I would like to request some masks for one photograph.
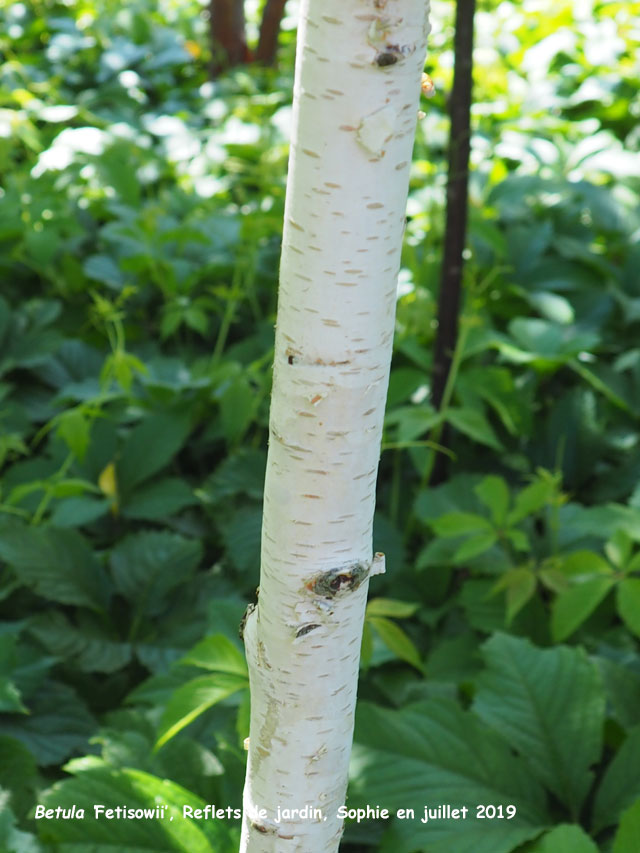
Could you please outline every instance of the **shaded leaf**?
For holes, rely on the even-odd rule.
[[[543,791],[522,762],[513,756],[508,748],[495,733],[485,727],[473,714],[446,700],[434,700],[411,705],[396,711],[361,702],[356,713],[355,746],[352,760],[348,807],[375,803],[387,809],[414,808],[418,819],[394,822],[392,848],[401,853],[424,849],[436,853],[507,853],[524,841],[538,834],[548,822]],[[469,807],[467,820],[444,819],[421,824],[425,803],[455,803],[456,807]],[[515,804],[518,812],[512,821],[475,820],[477,803]]]
[[[117,465],[117,479],[121,493],[130,492],[134,487],[165,467],[182,447],[190,431],[189,417],[169,413],[149,414],[132,429],[126,441]]]
[[[483,655],[488,669],[479,676],[474,709],[485,722],[500,731],[505,740],[525,758],[534,777],[544,784],[577,815],[591,784],[593,774],[590,768],[600,757],[605,709],[605,700],[598,672],[582,650],[564,647],[540,650],[524,639],[497,633],[483,645]]]
[[[640,798],[640,775],[638,771],[640,767],[640,725],[630,732],[620,747],[612,762],[608,766],[597,791],[593,809],[593,830],[596,834],[603,829],[618,822],[621,812]]]
[[[555,642],[560,642],[568,637],[590,616],[607,595],[616,582],[612,577],[600,576],[572,585],[557,596],[552,605],[551,630]]]
[[[39,595],[64,604],[82,605],[95,610],[105,610],[109,599],[109,584],[103,569],[84,538],[77,531],[52,528],[37,528],[13,523],[5,528],[0,537],[0,557],[10,564],[22,583],[33,588]]]

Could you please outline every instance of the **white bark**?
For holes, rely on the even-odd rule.
[[[428,0],[303,0],[299,25],[291,148],[283,240],[268,459],[265,488],[259,604],[246,620],[245,641],[251,681],[252,712],[241,849],[249,853],[323,853],[337,850],[342,831],[337,809],[344,803],[352,737],[361,636],[369,576],[382,569],[382,559],[372,557],[372,524],[379,453],[393,335],[397,284],[409,173],[428,29]],[[323,817],[299,815],[286,819],[284,810],[319,808]]]

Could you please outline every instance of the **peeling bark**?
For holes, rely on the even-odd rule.
[[[251,723],[241,848],[242,853],[335,853],[343,830],[337,811],[344,802],[352,737],[362,628],[370,576],[384,570],[383,556],[371,554],[376,482],[395,317],[396,292],[411,159],[428,29],[428,0],[302,0],[298,34],[293,121],[281,263],[268,459],[265,485],[260,584],[258,606],[247,615],[244,634],[251,684]],[[321,812],[310,817],[300,815],[306,806]]]

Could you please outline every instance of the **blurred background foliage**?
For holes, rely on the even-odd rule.
[[[281,23],[276,66],[246,63],[212,77],[209,8],[194,0],[4,0],[0,5],[0,845],[1,851],[130,850],[233,851],[238,843],[240,821],[182,821],[183,804],[240,807],[249,693],[237,625],[258,581],[260,524],[279,251],[286,174],[297,4],[290,0]],[[433,0],[428,70],[438,89],[418,127],[398,296],[397,329],[380,471],[375,548],[387,552],[387,574],[373,583],[366,621],[349,806],[415,807],[416,819],[348,824],[342,849],[443,853],[637,853],[640,834],[640,238],[640,3],[609,0],[481,0],[476,14],[469,229],[460,332],[445,400],[438,412],[429,402],[443,228],[454,2]],[[164,802],[178,822],[34,820],[34,806],[152,805]],[[473,820],[420,823],[424,807],[471,807]],[[254,50],[264,3],[246,2],[247,42]],[[449,455],[447,481],[428,487],[435,452]],[[500,816],[509,803],[518,807],[515,818]],[[495,809],[476,821],[478,804]]]

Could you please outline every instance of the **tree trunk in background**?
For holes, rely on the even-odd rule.
[[[243,0],[210,0],[209,10],[210,14],[210,30],[212,55],[211,70],[212,76],[216,76],[222,71],[249,60],[249,54],[246,42],[244,10]]]
[[[470,147],[470,118],[473,59],[473,39],[475,0],[457,0],[454,48],[454,78],[450,104],[450,134],[445,234],[438,306],[438,329],[435,343],[431,400],[436,409],[440,408],[458,335],[458,321],[464,260],[463,255],[466,239],[469,159]],[[430,481],[433,486],[441,482],[446,476],[447,456],[441,453],[437,456]],[[441,443],[447,446],[447,427],[441,437]]]
[[[353,729],[361,636],[369,577],[383,569],[382,558],[372,555],[372,530],[378,462],[393,336],[397,283],[410,168],[428,26],[428,0],[302,0],[300,14],[294,93],[293,126],[284,225],[270,426],[270,441],[265,486],[259,602],[245,622],[245,642],[251,682],[251,733],[243,806],[242,852],[332,853],[338,849],[343,822],[336,814],[344,802]],[[277,822],[278,809],[301,809],[308,806],[322,810],[322,818],[291,817]]]
[[[259,36],[258,45],[255,54],[255,60],[266,65],[271,65],[275,63],[280,25],[286,4],[286,0],[266,0],[263,12]]]

